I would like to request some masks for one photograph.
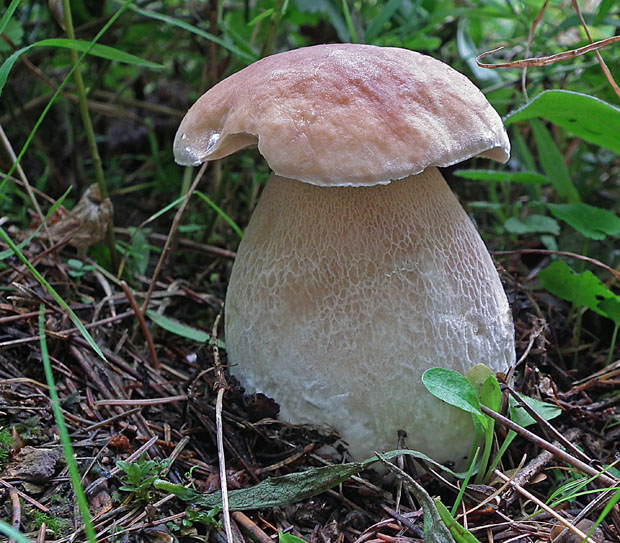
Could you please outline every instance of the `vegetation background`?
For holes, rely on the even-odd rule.
[[[186,197],[197,172],[174,164],[171,141],[186,110],[202,93],[228,75],[269,54],[318,43],[353,42],[409,48],[437,57],[473,79],[506,121],[513,147],[511,161],[503,167],[473,160],[445,173],[501,266],[514,313],[519,353],[531,356],[521,369],[521,389],[564,408],[563,429],[590,425],[597,430],[598,457],[604,465],[618,453],[618,360],[620,237],[620,91],[614,81],[620,65],[620,6],[613,0],[322,0],[202,1],[0,0],[0,101],[0,228],[0,425],[5,461],[16,459],[25,446],[59,444],[43,371],[46,359],[52,369],[74,447],[80,450],[82,486],[92,483],[94,466],[110,469],[157,435],[161,441],[142,471],[125,466],[124,490],[111,478],[108,499],[97,514],[109,515],[97,530],[101,537],[112,537],[114,525],[134,534],[147,528],[138,504],[153,503],[151,475],[169,473],[158,461],[201,427],[212,445],[191,445],[179,462],[198,467],[199,489],[217,486],[215,427],[199,413],[213,413],[217,378],[200,372],[215,363],[194,357],[199,342],[214,338],[235,250],[268,175],[268,167],[254,148],[207,165],[196,190]],[[270,533],[286,528],[313,540],[355,541],[380,515],[354,494],[341,501],[333,497],[302,510],[272,510],[260,527]],[[65,468],[57,467],[35,481],[42,489],[21,489],[44,508],[23,501],[22,531],[59,539],[89,523],[75,513]],[[270,425],[252,434],[248,454],[228,443],[239,488],[249,483],[242,469],[244,457],[264,467],[327,437]],[[182,515],[167,524],[174,537],[220,537],[219,520],[181,509]],[[270,404],[249,405],[232,389],[227,398],[229,439],[244,433],[241,416],[254,422],[272,414]],[[475,57],[500,46],[505,47],[480,62],[494,64],[559,54],[557,61],[492,69],[480,67]],[[201,383],[201,409],[181,405],[195,384]],[[550,494],[567,481],[555,471],[542,494]],[[15,522],[15,502],[8,507],[8,492],[0,514]],[[602,40],[600,49],[579,55],[568,53]],[[168,402],[144,404],[144,414],[136,405],[153,397],[177,398]],[[111,495],[114,489],[131,493],[132,502]],[[103,365],[92,352],[101,349],[111,361]],[[274,450],[263,440],[268,434],[280,441]],[[50,343],[50,356],[40,344],[42,336]],[[160,509],[161,518],[178,512]],[[175,481],[188,480],[180,469]],[[599,410],[582,411],[603,401]],[[313,521],[302,520],[307,508]]]

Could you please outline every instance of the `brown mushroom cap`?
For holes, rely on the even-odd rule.
[[[256,145],[275,174],[321,186],[356,186],[382,184],[421,172],[430,166],[445,167],[478,155],[504,162],[508,159],[510,144],[500,118],[481,92],[464,76],[440,61],[410,50],[351,44],[335,44],[303,48],[264,58],[214,86],[193,105],[179,127],[174,144],[175,161],[184,165],[196,165],[204,161],[221,158],[243,148]]]

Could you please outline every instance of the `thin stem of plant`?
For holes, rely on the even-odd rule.
[[[140,310],[133,294],[125,281],[121,281],[121,286],[131,307],[134,312],[148,347],[152,368],[160,368],[160,366],[152,337],[144,317],[144,312]]]
[[[194,180],[178,210],[174,218],[169,232],[154,272],[150,282],[149,288],[145,296],[144,300],[140,309],[143,314],[145,314],[157,282],[158,277],[170,251],[171,245],[174,239],[184,212],[193,193],[207,168],[208,162],[204,162],[198,172]]]
[[[222,513],[226,535],[228,543],[234,543],[231,524],[228,496],[226,473],[226,467],[224,447],[222,414],[223,404],[223,398],[227,385],[224,373],[220,362],[218,342],[218,328],[222,313],[220,312],[215,319],[212,330],[213,354],[216,373],[216,382],[215,386],[217,390],[216,408],[215,412],[216,420],[216,436],[218,455],[220,482],[220,486],[222,498]]]
[[[594,53],[598,61],[605,76],[612,87],[619,99],[620,97],[620,89],[616,83],[609,69],[601,55],[597,49]],[[590,43],[593,43],[593,40],[578,4],[577,0],[572,0],[572,4],[576,11],[586,34]]]
[[[556,457],[586,474],[597,478],[596,480],[603,485],[610,487],[614,487],[618,485],[620,481],[605,474],[569,454],[540,437],[536,435],[505,417],[481,404],[480,408],[482,412],[507,428],[512,430],[526,439],[544,449],[550,452]]]
[[[525,57],[529,56],[531,43],[533,39],[533,35],[536,28],[542,19],[549,2],[549,0],[545,0],[545,1],[532,23],[529,30],[525,53]],[[523,68],[521,79],[522,91],[527,102],[529,99],[526,88],[527,66]]]
[[[273,42],[281,19],[286,2],[286,0],[278,0],[274,8],[271,17],[266,37],[260,54],[261,58],[270,54],[273,46]]]
[[[492,472],[498,478],[514,487],[520,494],[534,503],[549,514],[564,526],[576,535],[577,535],[580,541],[585,541],[588,543],[596,543],[583,532],[540,500],[535,496],[512,480],[501,472],[496,469]]]
[[[70,56],[72,64],[75,66],[74,77],[78,99],[79,108],[93,163],[95,178],[100,194],[102,200],[107,200],[108,194],[101,159],[99,154],[94,131],[88,108],[88,101],[79,63],[77,50],[70,49]],[[75,39],[75,35],[70,4],[70,0],[63,0],[63,7],[64,13],[66,34],[69,39]],[[106,235],[109,250],[113,268],[118,267],[117,256],[115,246],[115,240],[112,220],[107,228]]]
[[[583,47],[549,56],[533,58],[528,58],[521,60],[506,63],[490,64],[483,64],[481,60],[503,49],[503,46],[483,53],[476,58],[477,65],[483,68],[491,69],[506,68],[523,68],[529,66],[545,66],[576,57],[601,48],[616,42],[620,41],[620,36],[614,36],[609,38],[595,42]]]
[[[21,179],[24,186],[29,197],[42,224],[51,245],[51,237],[45,217],[39,205],[33,190],[21,166],[17,160],[17,157],[8,138],[7,137],[1,125],[0,126],[0,138],[11,160],[15,165],[18,174]]]

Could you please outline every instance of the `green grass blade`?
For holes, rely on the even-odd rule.
[[[79,40],[63,39],[48,39],[40,41],[22,48],[16,51],[8,57],[0,67],[0,96],[2,92],[10,71],[20,56],[35,47],[56,47],[76,50],[85,54],[89,54],[110,60],[152,69],[159,69],[164,67],[162,65],[148,61],[136,56],[114,48],[107,46],[95,44]]]
[[[60,439],[71,482],[82,517],[85,525],[85,531],[89,541],[92,543],[96,543],[96,535],[90,518],[90,514],[88,504],[81,482],[80,474],[74,457],[74,453],[68,430],[65,424],[61,409],[59,400],[56,389],[46,343],[45,330],[44,306],[41,305],[39,311],[39,332],[42,360],[49,390],[49,394]]]
[[[347,0],[342,0],[342,9],[348,30],[351,38],[351,42],[358,43],[358,39],[357,35],[352,19],[350,11]]]
[[[243,232],[239,226],[234,222],[232,218],[228,215],[207,196],[199,191],[194,192],[213,209],[221,218],[227,222],[239,237],[241,239],[243,236]]]
[[[21,0],[13,0],[5,12],[0,20],[0,34],[3,32],[5,28],[19,4]]]
[[[69,316],[71,320],[91,347],[102,359],[107,361],[105,356],[87,330],[74,312],[56,291],[45,279],[27,259],[4,230],[0,226],[0,237],[8,245],[13,252],[29,270],[34,277],[64,310]]]
[[[12,538],[19,543],[33,543],[32,540],[27,537],[23,534],[15,530],[12,526],[1,520],[0,521],[0,534],[3,534],[7,536],[7,538]]]
[[[46,214],[45,221],[49,219],[62,204],[66,197],[71,191],[71,187],[69,187],[61,197],[54,203]],[[44,223],[41,223],[28,237],[17,245],[20,250],[28,244],[39,232],[42,228]],[[14,254],[14,250],[8,249],[4,251],[0,251],[0,261],[4,260]]]
[[[366,43],[370,43],[378,37],[386,23],[391,19],[395,12],[399,9],[402,4],[402,0],[389,0],[377,15],[370,23],[367,28],[364,35],[364,39]]]
[[[48,112],[66,84],[72,77],[74,72],[81,61],[87,55],[86,51],[81,54],[78,60],[73,66],[56,90],[40,115],[31,131],[15,161],[7,173],[5,179],[0,185],[0,191],[2,190],[6,181],[12,174],[28,148],[36,132],[46,116]],[[89,44],[94,45],[99,39],[114,23],[129,6],[133,0],[126,0],[120,8],[114,13],[103,27]],[[0,87],[0,94],[2,89],[3,83]]]
[[[215,43],[228,50],[232,53],[250,62],[258,61],[258,55],[254,55],[240,49],[233,45],[228,43],[221,39],[190,24],[176,18],[153,11],[142,9],[136,6],[131,6],[131,9],[135,12],[146,17],[161,21],[185,30]]]
[[[537,119],[531,119],[530,121],[541,165],[546,175],[550,180],[559,196],[564,200],[572,203],[580,201],[579,193],[571,181],[569,173],[564,163],[564,159],[557,147],[546,127]]]

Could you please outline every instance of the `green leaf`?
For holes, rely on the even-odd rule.
[[[539,415],[545,420],[550,420],[560,415],[562,411],[561,408],[554,405],[519,394],[520,398]],[[517,424],[523,427],[527,427],[538,422],[526,412],[511,395],[509,401],[510,419]]]
[[[54,38],[40,41],[20,49],[15,52],[6,59],[0,68],[0,94],[1,94],[11,69],[15,63],[22,54],[35,47],[57,47],[71,49],[90,54],[106,59],[153,69],[158,69],[164,66],[151,62],[117,49],[110,47],[78,40]]]
[[[578,193],[570,178],[569,172],[564,163],[563,157],[545,126],[538,119],[531,119],[530,121],[541,165],[546,175],[550,180],[558,195],[563,199],[569,202],[578,202],[580,198]]]
[[[229,491],[229,505],[231,510],[247,510],[280,506],[309,498],[333,487],[379,460],[376,455],[364,461],[314,468],[305,471],[267,479],[253,487]],[[221,491],[203,494],[179,484],[174,484],[162,479],[156,479],[153,484],[156,489],[165,491],[173,494],[184,501],[209,508],[221,505]],[[466,473],[456,473],[421,453],[411,450],[396,450],[382,454],[381,458],[387,460],[403,455],[408,455],[425,461],[454,477],[463,478]]]
[[[382,460],[385,466],[399,477],[407,486],[407,487],[422,507],[424,515],[424,541],[427,543],[455,543],[446,525],[442,520],[435,503],[427,492],[417,481],[401,470],[392,464],[386,461],[382,455]]]
[[[291,534],[286,534],[280,531],[279,533],[278,531],[278,543],[307,543],[306,541],[298,537]]]
[[[613,298],[607,298],[602,301],[598,304],[598,308],[603,312],[605,316],[612,320],[616,325],[620,325],[620,297],[615,297]]]
[[[478,539],[470,532],[456,521],[450,512],[441,501],[441,498],[435,498],[434,502],[441,519],[446,526],[457,543],[480,543]]]
[[[496,412],[499,412],[501,405],[501,390],[498,382],[494,375],[487,378],[480,390],[480,400],[481,404]]]
[[[315,468],[310,470],[267,479],[252,487],[229,491],[229,506],[232,511],[268,508],[296,502],[312,497],[341,483],[364,468],[363,462],[345,464]],[[217,491],[209,494],[201,494],[190,488],[160,480],[155,480],[154,488],[172,493],[182,500],[205,507],[221,506],[221,492]]]
[[[618,322],[613,317],[600,307],[601,302],[607,299],[613,299],[620,302],[620,298],[611,291],[593,274],[589,270],[578,274],[573,271],[568,265],[561,261],[556,261],[539,272],[539,279],[542,287],[555,296],[571,302],[576,305],[586,307],[600,315]]]
[[[547,233],[557,235],[560,233],[560,226],[553,218],[537,214],[527,215],[523,220],[512,217],[506,220],[504,224],[505,230],[510,233],[519,235],[526,234],[530,234]]]
[[[50,208],[47,213],[45,217],[46,222],[53,216],[56,211],[62,204],[71,191],[71,186],[65,192]],[[43,223],[41,223],[28,237],[18,244],[16,246],[19,251],[24,247],[28,245],[32,239],[36,237],[39,232],[43,227]],[[4,251],[0,251],[0,261],[5,259],[15,254],[12,249],[8,249]]]
[[[150,258],[150,246],[147,238],[143,231],[141,230],[130,229],[131,235],[131,249],[130,253],[136,265],[136,271],[143,276],[147,271]]]
[[[160,314],[152,310],[147,310],[146,315],[156,324],[165,330],[175,335],[201,343],[203,343],[211,340],[211,336],[205,332]]]
[[[254,62],[258,59],[258,55],[249,53],[215,36],[181,20],[175,18],[158,12],[142,9],[136,6],[129,6],[133,11],[145,17],[151,18],[182,29],[199,36],[207,40],[217,44],[249,62]]]
[[[620,154],[620,109],[592,96],[564,90],[551,90],[543,92],[524,106],[508,115],[504,122],[507,126],[518,121],[536,118],[543,118],[563,128],[586,141]]]
[[[383,6],[377,15],[370,23],[365,31],[364,38],[365,43],[371,43],[381,32],[385,24],[394,14],[402,4],[404,0],[388,0]]]
[[[539,173],[533,171],[521,172],[510,172],[495,170],[456,170],[453,175],[460,177],[473,180],[482,181],[513,182],[528,185],[538,185],[549,184],[550,180],[545,176]]]
[[[10,537],[18,543],[33,543],[33,541],[29,538],[17,530],[14,529],[11,525],[0,519],[0,533],[6,536],[8,542]]]
[[[237,234],[240,239],[243,237],[243,232],[240,227],[236,224],[232,218],[228,215],[214,202],[207,196],[203,193],[199,191],[195,191],[196,196],[197,195],[215,211],[217,215],[221,217],[233,230]]]
[[[602,240],[609,236],[616,236],[620,235],[620,218],[610,211],[583,203],[573,203],[571,204],[548,204],[549,210],[556,218],[565,222],[583,235],[591,239],[598,240]]]
[[[475,415],[486,422],[486,418],[479,409],[479,401],[474,389],[468,380],[462,375],[456,371],[443,368],[432,368],[424,372],[422,377],[422,381],[427,390],[433,395],[448,404]]]
[[[5,242],[18,258],[28,269],[33,276],[67,314],[77,329],[97,355],[103,360],[107,362],[106,357],[78,317],[68,304],[27,259],[4,230],[0,226],[0,238]]]
[[[5,11],[0,21],[0,34],[5,32],[5,29],[11,19],[13,14],[17,8],[21,0],[13,0]]]
[[[465,377],[472,386],[477,393],[478,393],[486,381],[490,377],[494,377],[495,373],[489,367],[484,364],[477,364],[466,372]]]
[[[22,43],[24,31],[21,23],[14,19],[9,20],[3,33],[10,41],[14,46],[20,45]],[[0,52],[5,53],[11,51],[11,47],[4,40],[0,40]]]
[[[264,11],[252,19],[247,23],[247,26],[252,27],[256,26],[256,24],[264,19],[272,16],[274,12],[274,8],[269,8]]]

